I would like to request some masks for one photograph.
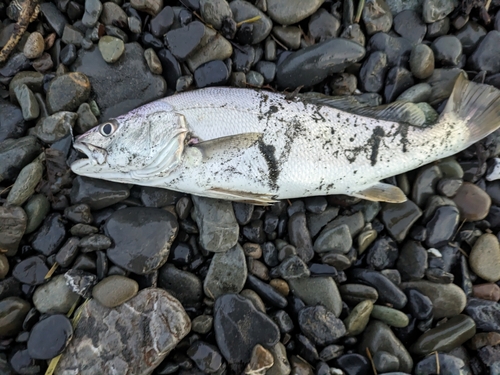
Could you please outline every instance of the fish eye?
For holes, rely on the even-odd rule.
[[[99,129],[100,134],[106,137],[107,137],[111,135],[115,132],[117,127],[116,126],[115,124],[111,123],[107,122],[109,123],[105,123],[100,126]]]

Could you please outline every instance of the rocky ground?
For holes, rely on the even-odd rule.
[[[341,196],[318,197],[280,202],[268,208],[201,198],[165,190],[126,185],[74,176],[67,166],[80,155],[71,147],[72,136],[147,102],[178,92],[215,84],[291,91],[297,88],[333,95],[353,95],[370,106],[402,99],[417,103],[431,123],[437,118],[459,74],[500,88],[500,1],[469,0],[308,0],[181,0],[110,0],[55,0],[41,3],[33,12],[24,11],[28,0],[0,1],[0,48],[20,29],[15,22],[31,22],[0,72],[0,374],[269,374],[399,374],[498,374],[500,370],[500,242],[500,131],[461,153],[386,181],[399,186],[411,198],[403,204],[382,204]]]

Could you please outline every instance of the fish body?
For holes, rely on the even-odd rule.
[[[289,98],[283,94],[246,89],[226,88],[209,88],[177,94],[146,105],[101,125],[78,138],[74,146],[90,158],[77,160],[72,166],[74,172],[81,175],[120,182],[164,188],[204,196],[263,204],[279,199],[336,194],[345,194],[375,200],[400,202],[406,199],[400,189],[380,181],[458,152],[495,130],[499,125],[500,92],[490,86],[477,84],[461,79],[438,122],[430,127],[425,127],[363,115],[377,110],[346,111],[330,105],[328,100],[316,100],[300,96]],[[396,105],[379,109],[389,118],[403,108]]]

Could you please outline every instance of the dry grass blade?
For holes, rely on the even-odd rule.
[[[359,23],[362,13],[363,10],[365,5],[365,0],[359,0],[358,6],[356,14],[354,21],[354,23]]]
[[[13,184],[5,188],[1,191],[0,190],[0,195],[2,195],[8,191],[13,187]]]
[[[22,6],[18,21],[15,26],[14,30],[8,41],[0,52],[0,63],[5,62],[10,54],[14,49],[23,35],[27,28],[30,22],[32,22],[36,17],[38,13],[39,9],[37,0],[25,0]]]
[[[375,365],[370,351],[368,347],[365,348],[367,355],[367,356],[371,364],[372,369],[374,374],[377,375],[377,371]]]
[[[237,27],[239,27],[244,24],[247,23],[252,23],[257,21],[261,19],[261,16],[259,15],[239,22],[237,23]]]
[[[436,362],[436,371],[437,375],[440,375],[440,365],[438,353],[436,350],[434,353],[435,354]]]
[[[59,266],[57,262],[55,262],[53,266],[51,268],[47,273],[44,278],[46,280],[52,277],[53,273],[55,272],[58,267]]]

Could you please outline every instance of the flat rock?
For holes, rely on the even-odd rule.
[[[342,301],[336,284],[331,277],[311,277],[307,278],[289,279],[288,283],[293,294],[300,298],[309,306],[313,306],[320,304],[326,307],[329,311],[333,312],[336,317],[340,316],[342,308]]]
[[[201,280],[194,274],[190,272],[178,269],[172,264],[167,263],[159,270],[158,279],[158,285],[169,292],[173,296],[181,302],[183,306],[191,308],[192,307],[199,307],[203,298],[203,288]]]
[[[33,294],[33,302],[38,311],[45,314],[58,314],[56,313],[66,314],[72,307],[79,298],[79,295],[71,290],[71,289],[67,284],[64,275],[58,275],[45,284],[38,287]]]
[[[0,249],[8,256],[12,256],[17,253],[18,247],[26,228],[28,219],[26,213],[22,208],[15,206],[2,206],[0,209]]]
[[[113,182],[89,178],[87,177],[77,176],[73,181],[73,185],[70,194],[70,199],[72,204],[83,203],[87,204],[91,209],[96,210],[110,206],[123,200],[129,197],[130,191],[127,185]]]
[[[500,245],[496,236],[492,234],[487,233],[479,237],[472,248],[469,257],[469,263],[471,268],[475,273],[486,281],[493,282],[500,280]]]
[[[72,375],[76,373],[84,373],[90,375],[110,375],[118,373],[125,375],[149,375],[163,360],[182,338],[188,334],[191,328],[191,323],[181,304],[164,290],[153,288],[149,288],[140,291],[138,295],[120,306],[112,309],[100,305],[97,301],[92,299],[81,308],[81,316],[72,340],[63,354],[55,371],[55,375]]]
[[[0,142],[1,142],[8,138],[17,138],[21,136],[24,132],[26,127],[21,109],[17,106],[5,100],[0,99]],[[0,179],[1,177],[1,171],[0,173]]]
[[[267,0],[267,11],[270,17],[279,24],[286,25],[290,25],[298,22],[310,16],[323,4],[324,0],[313,0],[309,1],[293,0]]]
[[[52,113],[60,111],[76,111],[80,105],[88,99],[91,89],[91,83],[85,74],[77,72],[71,72],[58,76],[51,81],[48,88],[46,97],[47,109]]]

